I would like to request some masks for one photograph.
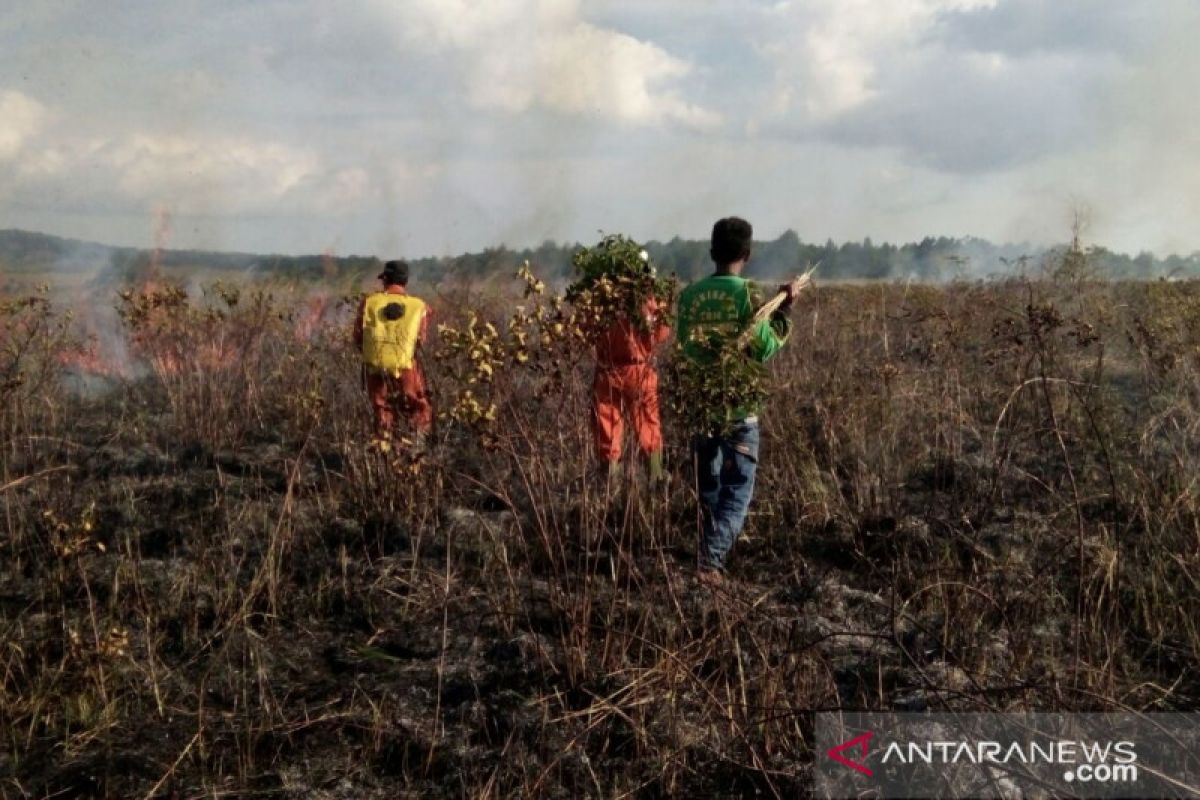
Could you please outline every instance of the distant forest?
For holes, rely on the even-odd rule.
[[[180,250],[155,250],[115,247],[17,230],[0,230],[0,273],[27,275],[62,273],[86,274],[95,285],[116,285],[145,279],[157,272],[169,277],[195,273],[239,274],[300,280],[352,281],[370,277],[378,269],[379,259],[373,256],[291,256]],[[1038,248],[1013,244],[997,245],[978,238],[927,237],[918,242],[897,245],[870,241],[809,243],[790,230],[775,239],[756,243],[752,258],[752,274],[761,277],[777,277],[798,271],[803,265],[820,263],[819,275],[824,279],[865,280],[895,279],[937,282],[1039,273],[1061,248]],[[501,246],[451,257],[409,258],[416,279],[432,282],[447,280],[481,281],[507,277],[526,259],[540,276],[557,283],[569,280],[572,274],[571,257],[582,245],[547,242],[536,248],[516,249]],[[1099,277],[1139,279],[1200,276],[1200,252],[1160,258],[1146,251],[1132,256],[1097,247],[1087,248],[1089,268]],[[707,242],[676,237],[666,242],[651,241],[643,245],[660,271],[690,281],[711,271]]]
[[[1065,246],[1050,249],[1016,245],[997,245],[978,238],[927,237],[919,242],[897,245],[870,241],[810,243],[802,241],[795,232],[789,230],[774,240],[756,242],[751,261],[751,272],[760,277],[779,277],[798,272],[806,264],[820,264],[819,275],[826,280],[909,280],[940,282],[1039,273],[1047,263],[1054,264]],[[512,250],[501,247],[447,259],[419,259],[412,263],[433,273],[449,272],[467,276],[484,276],[509,270],[528,258],[541,275],[556,279],[568,279],[572,273],[571,256],[580,246],[547,242],[535,249]],[[1161,259],[1146,251],[1134,257],[1098,247],[1087,248],[1088,266],[1099,276],[1133,279],[1200,276],[1200,251],[1185,257],[1174,255]],[[683,280],[693,280],[712,271],[708,241],[675,238],[667,242],[652,241],[643,245],[662,274],[676,274]]]

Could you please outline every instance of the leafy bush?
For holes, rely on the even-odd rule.
[[[722,435],[728,432],[735,421],[732,415],[734,409],[759,407],[769,395],[768,369],[747,355],[738,338],[734,337],[726,340],[713,340],[702,343],[705,356],[699,359],[689,357],[684,351],[682,343],[676,343],[666,371],[666,397],[668,406],[682,428],[693,434]]]
[[[659,318],[666,322],[673,303],[677,282],[673,277],[659,277],[646,251],[637,243],[619,234],[605,236],[596,246],[581,249],[572,259],[579,279],[567,288],[564,298],[583,313],[591,329],[598,333],[622,320],[628,320],[641,329],[646,329],[645,309],[648,303],[654,303],[662,313]]]

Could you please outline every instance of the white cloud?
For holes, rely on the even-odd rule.
[[[394,26],[401,47],[421,49],[444,63],[457,63],[468,101],[476,108],[517,114],[538,108],[566,114],[607,118],[621,124],[650,125],[673,123],[698,129],[720,124],[721,115],[683,99],[677,84],[692,73],[694,66],[654,44],[586,21],[577,0],[414,0],[398,7],[377,4],[378,11]]]
[[[775,66],[775,93],[770,107],[776,114],[803,113],[808,120],[823,121],[860,106],[876,95],[875,81],[882,65],[904,58],[906,52],[919,47],[942,13],[993,7],[999,0],[853,0],[791,0],[776,5],[769,16],[771,27],[763,51]]]
[[[224,190],[251,206],[277,199],[320,170],[320,161],[315,153],[283,144],[236,138],[138,133],[115,143],[100,152],[100,164],[113,170],[119,178],[117,186],[126,196],[137,198],[176,194],[185,195],[192,191]]]
[[[498,34],[507,33],[519,39],[521,27],[533,32],[560,30],[577,22],[579,18],[579,6],[577,0],[413,0],[399,5],[382,0],[375,5],[406,27],[406,38],[411,42],[468,49],[480,49],[486,46],[509,47],[515,42],[513,38],[497,39]]]
[[[0,91],[0,160],[9,160],[15,158],[22,150],[28,140],[39,132],[47,117],[45,108],[35,100],[19,92],[13,91]]]
[[[266,212],[278,207],[336,210],[351,208],[369,193],[370,178],[362,168],[332,168],[312,149],[278,141],[215,133],[133,130],[84,135],[79,120],[60,112],[52,114],[38,101],[14,92],[0,93],[0,156],[8,163],[0,177],[6,195],[32,207],[121,208],[136,209],[168,207],[177,212],[221,213]]]

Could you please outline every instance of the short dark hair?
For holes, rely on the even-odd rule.
[[[740,217],[728,217],[719,220],[713,225],[710,254],[713,261],[719,266],[725,266],[750,256],[753,230],[750,223]]]
[[[388,284],[393,284],[403,286],[407,286],[409,275],[409,266],[406,261],[398,260],[389,260],[384,265],[384,269],[378,276],[378,278]]]

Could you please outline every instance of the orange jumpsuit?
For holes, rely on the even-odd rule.
[[[650,360],[656,348],[670,336],[671,328],[662,323],[660,306],[651,299],[644,308],[644,331],[628,320],[622,320],[603,332],[595,343],[597,364],[593,385],[593,432],[597,456],[601,461],[614,462],[620,459],[625,412],[629,414],[641,453],[650,454],[662,450],[663,443],[658,395],[658,375]]]
[[[395,412],[397,407],[404,413],[416,431],[427,432],[432,428],[433,410],[420,364],[416,364],[413,368],[402,371],[397,378],[368,371],[364,374],[366,387],[375,416],[376,434],[384,438],[390,437],[395,421]],[[355,343],[361,350],[363,342],[363,315],[365,300],[359,309],[354,331]],[[428,319],[431,313],[427,306],[421,325],[419,341],[423,343],[426,339]],[[403,295],[407,293],[404,286],[390,284],[384,288],[385,293]]]

